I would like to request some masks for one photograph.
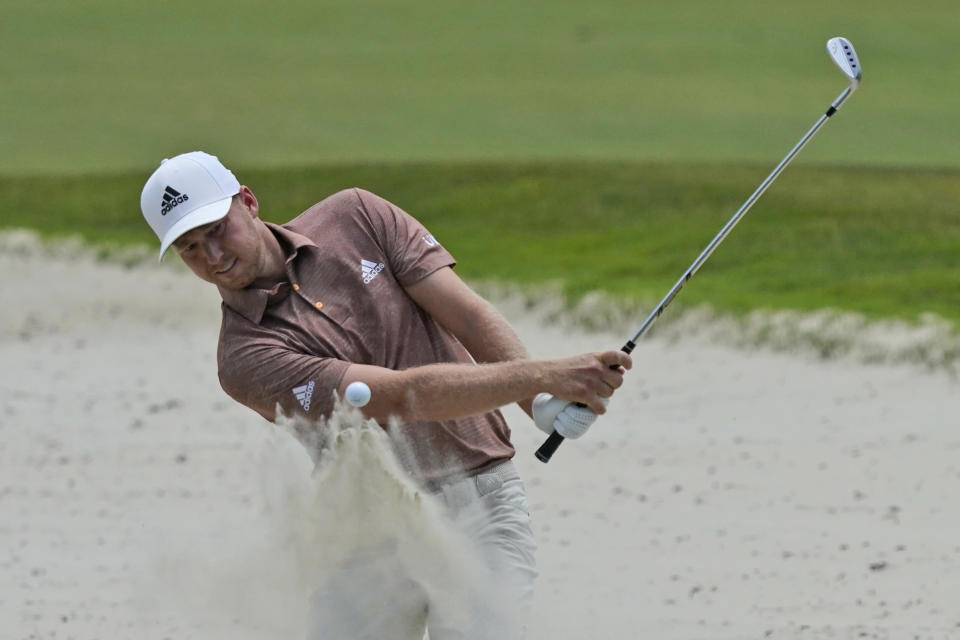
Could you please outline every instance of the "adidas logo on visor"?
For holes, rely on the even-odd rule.
[[[161,215],[165,215],[179,204],[183,203],[189,199],[188,194],[182,194],[176,190],[169,186],[166,186],[163,196],[161,211]]]
[[[382,263],[376,263],[361,259],[361,270],[364,284],[368,284],[383,270],[385,265]]]

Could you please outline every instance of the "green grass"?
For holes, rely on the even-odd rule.
[[[280,3],[246,0],[170,0],[159,2],[37,0],[29,2],[0,1],[4,18],[0,23],[0,175],[58,174],[149,169],[163,156],[199,148],[218,153],[228,164],[264,167],[390,161],[585,159],[667,162],[776,162],[846,84],[825,53],[824,43],[833,34],[851,37],[866,69],[863,87],[800,161],[815,164],[958,167],[953,132],[960,107],[960,85],[952,80],[960,67],[956,36],[960,5],[951,0],[928,0],[919,6],[894,0],[771,2],[757,0],[646,2],[559,0],[452,2],[445,0],[291,0]]]
[[[880,317],[914,318],[926,310],[960,321],[958,198],[960,161],[953,132],[960,109],[960,50],[955,45],[960,6],[951,0],[929,0],[920,6],[889,0],[779,2],[690,0],[678,3],[563,0],[456,2],[436,0],[167,0],[157,3],[0,0],[0,227],[27,226],[48,235],[80,233],[92,243],[154,243],[137,209],[141,183],[162,157],[198,148],[217,154],[255,188],[270,219],[284,220],[333,190],[357,184],[381,193],[421,217],[458,258],[463,275],[536,284],[559,282],[572,300],[594,288],[642,302],[659,300],[747,196],[846,85],[823,49],[829,36],[845,35],[855,43],[866,71],[862,87],[726,241],[677,304],[711,303],[721,310],[837,307]]]
[[[258,194],[265,219],[285,221],[327,194],[347,186],[362,186],[383,195],[422,220],[459,260],[458,271],[465,277],[532,284],[559,283],[572,301],[590,290],[604,290],[627,301],[655,302],[667,291],[771,169],[767,166],[650,163],[568,162],[369,164],[235,171]],[[711,304],[719,310],[737,313],[758,308],[811,310],[826,307],[862,312],[873,318],[893,317],[912,320],[927,310],[960,322],[960,214],[960,171],[791,167],[754,207],[678,299],[677,305]],[[8,177],[0,180],[1,227],[27,226],[53,236],[78,233],[93,242],[157,244],[138,211],[142,172],[71,177]]]

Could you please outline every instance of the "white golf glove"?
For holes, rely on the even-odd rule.
[[[535,398],[532,405],[533,418],[536,425],[545,433],[550,434],[555,431],[565,438],[574,439],[581,437],[597,419],[597,415],[592,409],[564,399],[555,397],[547,393],[540,393]],[[610,402],[607,398],[601,398],[605,406]]]

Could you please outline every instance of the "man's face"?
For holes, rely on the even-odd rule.
[[[218,221],[196,228],[180,236],[172,245],[188,267],[200,278],[226,289],[242,289],[261,276],[264,269],[266,249],[257,218],[257,204],[250,191],[245,188],[234,198],[227,215]]]

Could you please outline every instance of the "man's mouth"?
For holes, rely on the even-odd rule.
[[[216,271],[217,274],[220,275],[224,274],[230,271],[235,265],[237,261],[237,258],[235,258],[227,264],[227,266],[222,269]]]

